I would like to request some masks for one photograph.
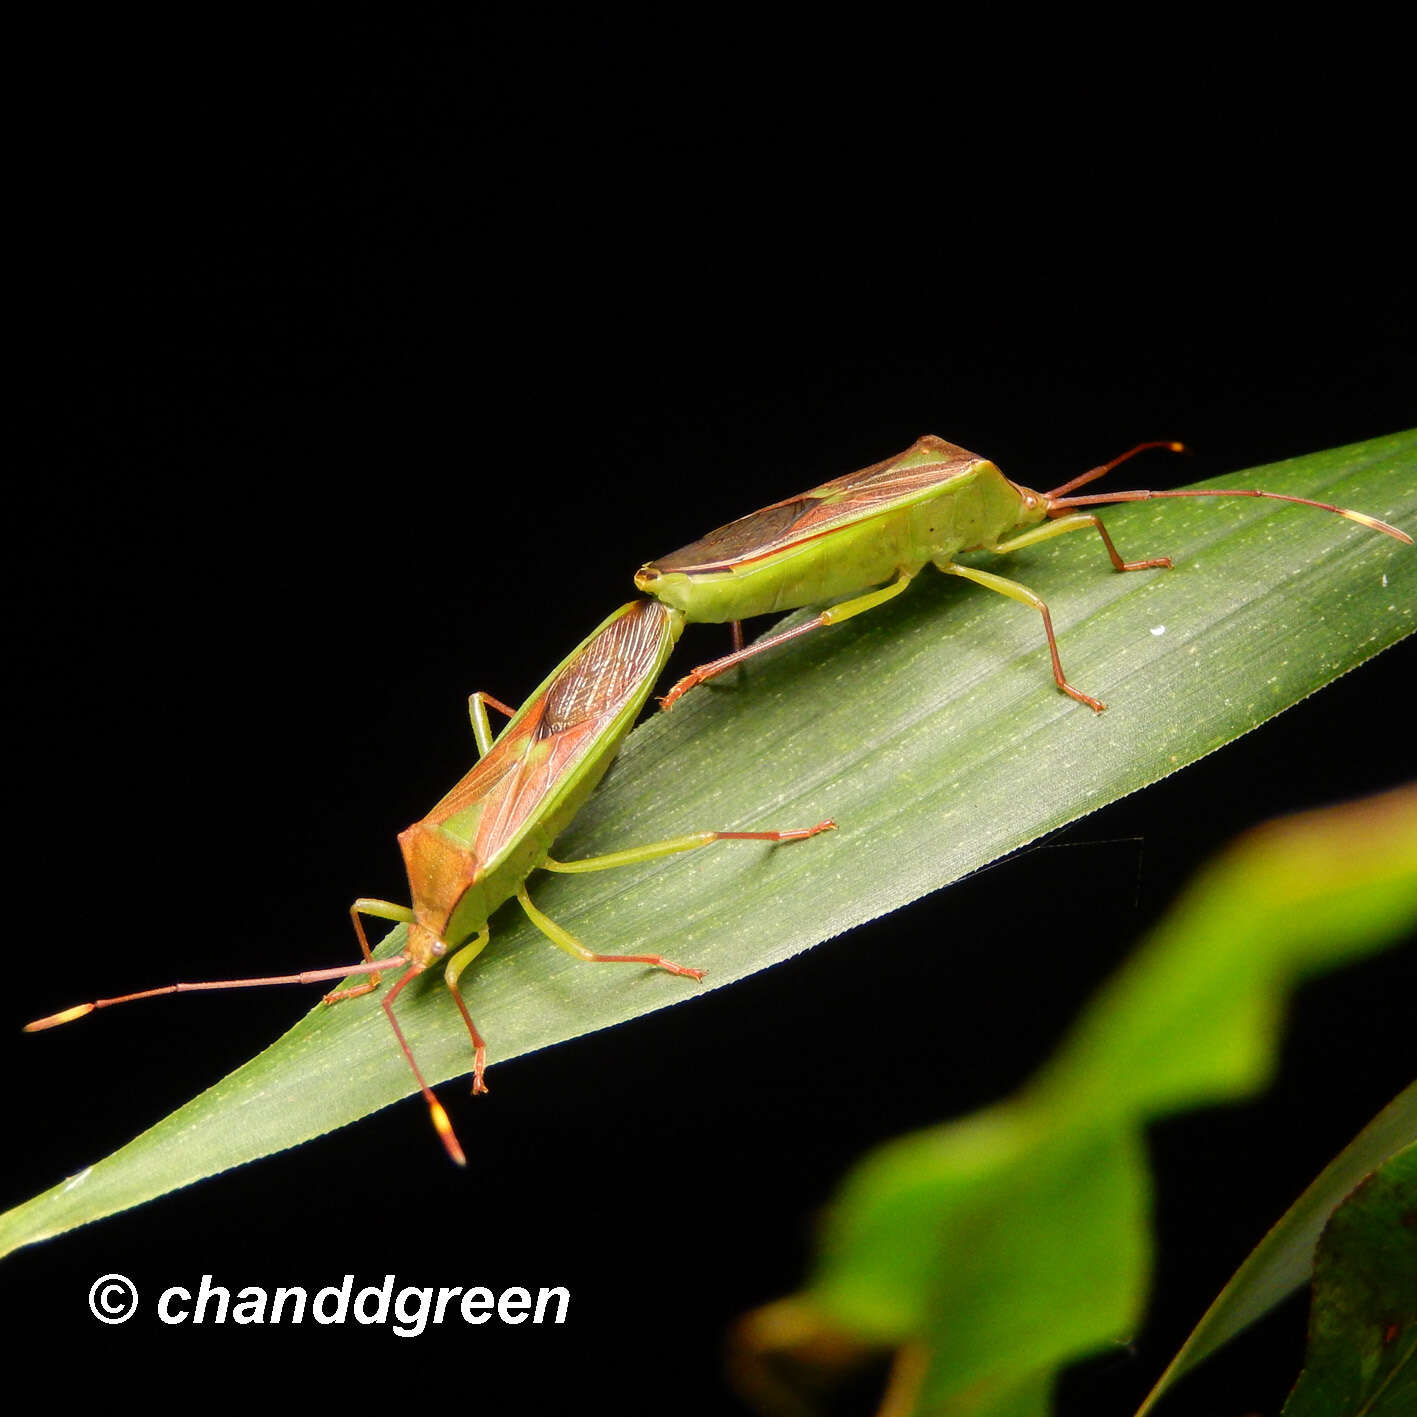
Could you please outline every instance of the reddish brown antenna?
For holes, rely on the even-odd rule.
[[[76,1005],[24,1025],[23,1031],[31,1033],[46,1030],[85,1016],[97,1010],[143,999],[172,994],[279,985],[307,984],[340,979],[353,975],[375,974],[405,964],[411,964],[380,1002],[429,1108],[434,1126],[452,1160],[460,1166],[466,1166],[466,1159],[444,1109],[421,1074],[405,1036],[390,1007],[405,984],[423,969],[405,954],[400,953],[376,960],[366,960],[351,966],[332,967],[287,975],[174,984]],[[480,1045],[481,1041],[474,1031],[474,1041]]]
[[[1184,444],[1174,441],[1160,440],[1143,442],[1105,463],[1087,471],[1064,484],[1043,495],[1051,502],[1055,497],[1100,478],[1124,462],[1142,452],[1153,449],[1163,449],[1179,453],[1187,453],[1191,451]]]
[[[1358,511],[1307,498],[1256,489],[1220,489],[1212,490],[1190,489],[1169,491],[1137,490],[1072,497],[1062,495],[1099,478],[1137,453],[1154,448],[1162,448],[1178,452],[1190,451],[1178,442],[1157,441],[1139,444],[1111,461],[1088,471],[1044,495],[1050,517],[1060,515],[1068,508],[1167,498],[1202,497],[1242,497],[1278,500],[1331,512],[1372,530],[1387,534],[1406,544],[1413,544],[1412,537],[1387,522]]]

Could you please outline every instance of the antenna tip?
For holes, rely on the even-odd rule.
[[[67,1023],[91,1013],[96,1006],[92,1003],[85,1003],[34,1021],[23,1026],[23,1031],[29,1033],[41,1031]]]
[[[466,1167],[466,1158],[453,1130],[451,1123],[441,1103],[434,1099],[428,1102],[433,1123],[451,1159],[460,1167]]]
[[[1386,522],[1363,513],[1342,508],[1342,514],[1348,518],[1360,524],[1373,530],[1385,533],[1409,545],[1413,544],[1413,539],[1406,533]]]
[[[1188,454],[1192,451],[1188,446],[1183,443],[1175,441],[1171,441],[1165,445],[1168,450],[1178,453],[1184,453]]]

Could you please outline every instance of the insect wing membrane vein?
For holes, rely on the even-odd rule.
[[[607,625],[567,662],[493,748],[486,762],[506,745],[511,760],[486,793],[472,846],[485,872],[513,845],[532,816],[554,807],[556,794],[640,690],[645,693],[664,653],[664,609],[653,602],[643,602]]]
[[[945,494],[956,479],[965,477],[988,460],[939,439],[926,437],[896,457],[827,482],[807,492],[734,521],[654,564],[662,571],[705,572],[728,568],[725,563],[753,561],[781,551],[794,543],[814,539],[922,498]]]
[[[635,610],[616,619],[598,635],[557,676],[546,692],[546,710],[542,731],[546,736],[560,734],[583,722],[617,714],[656,665],[662,649],[663,617],[637,605]]]

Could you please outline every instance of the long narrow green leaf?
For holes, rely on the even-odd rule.
[[[1394,1099],[1321,1173],[1242,1264],[1197,1325],[1135,1416],[1144,1417],[1176,1381],[1307,1281],[1312,1273],[1317,1239],[1334,1210],[1363,1179],[1403,1146],[1417,1143],[1417,1086],[1415,1082]]]
[[[1352,1193],[1327,1224],[1317,1250],[1307,1354],[1302,1375],[1285,1406],[1282,1417],[1409,1417],[1417,1407],[1417,1147],[1415,1143],[1391,1158]]]
[[[673,934],[676,955],[710,971],[705,987],[719,987],[917,898],[1222,746],[1417,628],[1417,550],[1322,513],[1264,504],[1186,501],[1119,506],[1107,518],[1126,556],[1173,555],[1177,569],[1116,576],[1087,537],[1067,537],[1011,557],[1009,569],[1050,601],[1070,679],[1111,706],[1100,718],[1055,692],[1035,615],[951,578],[927,577],[883,609],[765,656],[736,690],[700,690],[632,734],[616,772],[561,841],[567,858],[709,826],[804,825],[830,814],[841,831],[786,848],[724,847],[599,876],[532,880],[536,903],[583,939],[633,953]],[[349,1123],[410,1093],[411,1082],[373,998],[315,1010],[269,1049],[110,1157],[0,1218],[0,1254]],[[550,950],[512,906],[493,921],[494,942],[466,984],[496,1062],[692,997],[693,986],[667,976],[586,969]],[[1417,433],[1408,432],[1219,480],[1323,498],[1417,528]],[[399,1001],[406,1028],[431,1079],[447,1079],[470,1069],[466,1038],[439,982],[429,978]],[[1051,767],[1025,795],[1016,786],[1040,760]],[[721,901],[736,901],[733,929],[724,929]]]

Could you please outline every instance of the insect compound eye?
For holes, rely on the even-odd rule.
[[[448,948],[447,944],[440,940],[434,943],[431,952],[434,958],[439,958],[447,954]]]

